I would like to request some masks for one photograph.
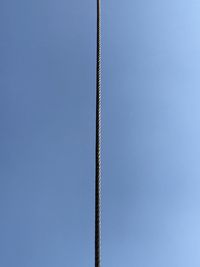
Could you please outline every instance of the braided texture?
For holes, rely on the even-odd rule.
[[[97,49],[96,82],[96,159],[95,182],[95,267],[100,267],[101,265],[101,11],[100,0],[97,0]]]

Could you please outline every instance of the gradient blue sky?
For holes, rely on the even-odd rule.
[[[102,229],[102,267],[200,267],[200,261],[200,60],[200,3],[196,0],[150,1],[144,0],[102,1],[103,109],[103,173],[102,190],[103,194]],[[5,267],[94,267],[94,140],[95,118],[95,81],[96,1],[70,0],[17,0],[0,0],[0,266]]]

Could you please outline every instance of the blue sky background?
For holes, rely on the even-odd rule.
[[[102,266],[109,267],[161,267],[200,267],[199,249],[200,245],[200,77],[200,3],[196,0],[151,1],[143,0],[109,0],[102,3],[103,105],[103,174],[102,189],[103,193],[102,230]],[[68,0],[37,0],[33,1],[17,0],[0,0],[0,267],[61,267],[94,266],[94,151],[95,105],[96,1]]]

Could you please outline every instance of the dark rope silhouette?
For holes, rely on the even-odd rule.
[[[100,267],[101,265],[101,11],[100,0],[97,0],[97,51],[96,74],[96,155],[95,178],[95,267]]]

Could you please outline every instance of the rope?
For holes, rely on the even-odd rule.
[[[96,74],[96,154],[95,187],[95,267],[100,267],[101,265],[101,11],[100,0],[97,0],[97,51]]]

